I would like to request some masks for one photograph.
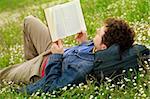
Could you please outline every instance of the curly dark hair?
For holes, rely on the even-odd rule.
[[[127,49],[132,46],[133,42],[134,42],[134,38],[135,34],[132,28],[130,27],[129,26],[124,20],[113,18],[109,18],[105,20],[104,23],[106,27],[106,30],[104,36],[102,37],[102,41],[105,45],[106,44],[107,47],[110,47],[112,44],[116,43],[120,45],[120,50],[123,51]]]

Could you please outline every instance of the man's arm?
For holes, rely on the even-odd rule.
[[[54,61],[50,61],[49,62],[46,69],[46,79],[47,79],[42,89],[42,91],[46,92],[51,91],[58,88],[61,88],[67,85],[67,84],[71,84],[75,83],[77,84],[82,82],[85,81],[86,75],[90,72],[92,68],[91,69],[91,65],[89,65],[85,64],[85,60],[84,62],[80,62],[77,64],[66,64],[63,72],[62,70],[62,66],[61,59],[62,61],[62,56],[57,54],[54,54],[50,56],[49,57],[50,60],[52,59]],[[80,69],[78,68],[80,65]],[[86,65],[88,66],[85,66]]]
[[[58,88],[61,88],[68,84],[76,83],[77,84],[81,82],[85,81],[85,78],[88,72],[89,73],[91,70],[92,68],[90,63],[90,65],[85,64],[85,61],[82,61],[77,64],[66,64],[63,72],[62,69],[62,63],[63,59],[63,55],[64,54],[58,53],[63,51],[59,49],[59,51],[57,48],[59,47],[54,46],[52,47],[56,49],[56,51],[55,49],[55,53],[53,49],[52,52],[53,54],[49,56],[49,61],[46,68],[45,73],[44,79],[43,77],[40,81],[39,81],[34,84],[29,85],[26,89],[26,90],[28,94],[33,94],[31,93],[35,92],[40,89],[41,91],[46,92],[54,90]],[[62,46],[58,44],[60,47]]]

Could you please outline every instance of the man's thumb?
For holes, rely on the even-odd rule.
[[[59,39],[58,42],[58,46],[61,47],[63,46],[62,40]]]

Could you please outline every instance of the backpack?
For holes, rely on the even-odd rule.
[[[102,51],[99,51],[95,53],[95,58],[94,67],[91,73],[93,77],[100,81],[104,80],[104,77],[113,77],[123,73],[122,72],[123,70],[127,71],[131,68],[133,69],[131,70],[136,70],[136,72],[139,68],[139,61],[149,61],[149,49],[142,45],[134,45],[130,48],[126,50],[121,53],[119,48],[120,48],[118,44],[114,44],[107,49]]]

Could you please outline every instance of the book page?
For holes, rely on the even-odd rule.
[[[79,20],[81,19],[79,19],[76,5],[73,3],[71,3],[67,5],[62,7],[63,17],[64,22],[65,26],[65,30],[66,36],[72,35],[81,31],[80,25],[80,21]]]
[[[52,34],[53,37],[53,34],[57,34],[55,38],[53,38],[53,41],[55,41],[64,37],[65,34],[66,36],[65,32],[66,33],[65,28],[64,24],[65,26],[64,22],[64,18],[62,17],[64,17],[60,6],[56,6],[53,11],[54,15],[54,18],[53,18],[55,22],[56,27],[56,31]]]
[[[77,11],[78,15],[80,19],[80,24],[81,30],[87,31],[87,30],[84,18],[81,6],[80,1],[81,0],[76,0],[75,3],[76,1],[75,5],[76,3]]]
[[[56,27],[54,19],[54,12],[51,10],[53,10],[53,6],[52,8],[48,8],[44,10],[46,19],[47,21],[49,32],[53,41],[54,38],[57,38],[56,29]],[[52,34],[53,32],[53,36]]]

